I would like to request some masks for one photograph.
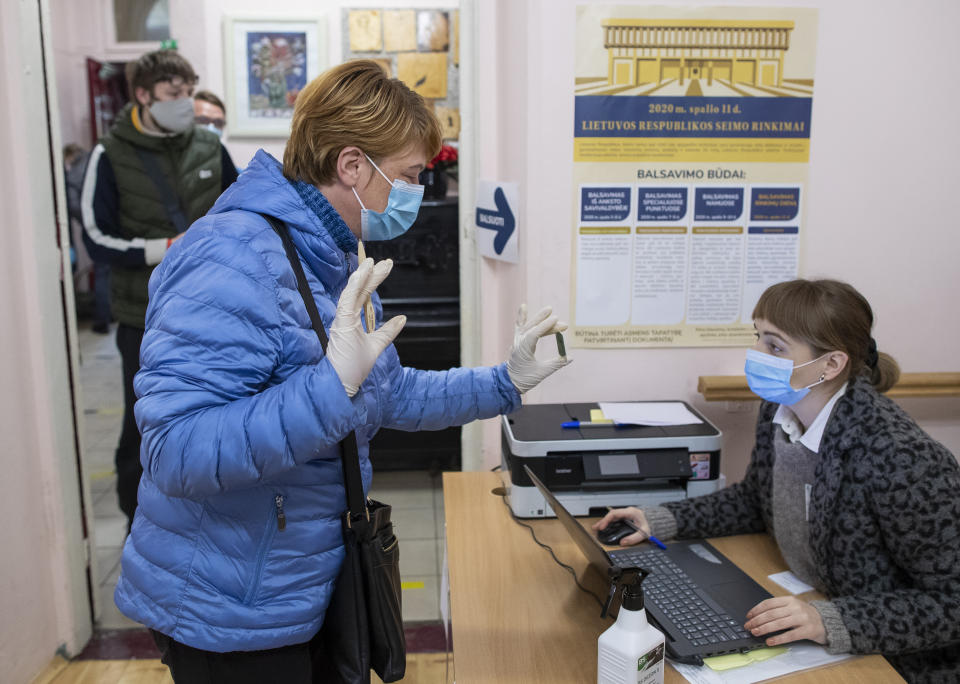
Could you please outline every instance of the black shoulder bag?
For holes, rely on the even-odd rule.
[[[390,522],[391,506],[370,499],[364,500],[356,435],[353,431],[340,444],[348,510],[342,515],[342,532],[346,555],[319,635],[322,645],[322,657],[314,658],[314,680],[342,684],[369,684],[371,668],[385,683],[403,679],[405,671],[405,641],[401,611],[401,587],[399,569],[399,547]],[[280,236],[314,329],[326,354],[328,340],[296,250],[286,225],[274,217],[261,214]]]

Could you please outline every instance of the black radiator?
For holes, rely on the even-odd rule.
[[[407,315],[406,325],[394,343],[403,365],[424,370],[446,370],[460,365],[459,244],[458,198],[450,197],[440,200],[424,200],[416,222],[406,234],[391,241],[365,243],[366,254],[378,261],[390,257],[394,263],[392,272],[378,290],[383,306],[385,320],[400,314]],[[384,429],[377,434],[371,444],[370,454],[375,470],[427,469],[432,470],[459,470],[461,462],[460,427],[454,427],[439,431],[404,432]]]

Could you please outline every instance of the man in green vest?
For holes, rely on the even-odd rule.
[[[137,502],[137,491],[142,470],[139,457],[140,435],[135,422],[133,380],[139,368],[139,352],[144,332],[149,277],[172,243],[180,237],[190,224],[207,212],[224,189],[237,179],[236,167],[216,134],[194,125],[193,92],[197,77],[191,65],[174,50],[161,50],[145,54],[128,66],[127,75],[132,101],[121,111],[112,127],[91,152],[81,194],[84,244],[93,259],[111,264],[111,305],[118,323],[117,344],[122,360],[125,404],[122,430],[115,457],[119,505],[132,525]]]

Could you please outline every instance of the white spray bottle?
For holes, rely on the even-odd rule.
[[[649,624],[644,606],[644,597],[641,583],[650,572],[639,568],[611,568],[611,592],[603,611],[604,617],[619,583],[623,588],[621,607],[615,624],[601,634],[598,640],[598,684],[663,684],[665,675],[664,648],[664,637],[661,632]]]

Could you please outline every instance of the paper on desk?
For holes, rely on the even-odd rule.
[[[712,670],[708,667],[682,664],[669,661],[672,667],[691,684],[749,684],[792,673],[836,663],[850,658],[851,654],[829,655],[823,647],[812,642],[802,641],[788,644],[787,652],[772,658],[740,667],[719,672]]]
[[[703,422],[680,402],[600,402],[599,405],[605,417],[619,424],[660,426],[698,424]]]
[[[794,595],[805,593],[815,588],[804,582],[790,571],[785,571],[769,575],[768,578]]]

